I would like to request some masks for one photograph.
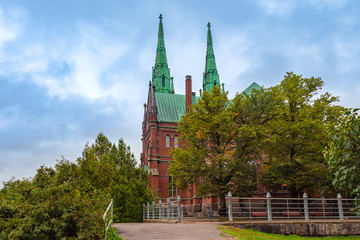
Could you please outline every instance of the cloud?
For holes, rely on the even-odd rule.
[[[60,59],[71,69],[68,73],[56,78],[51,78],[52,74],[48,67],[47,72],[35,78],[37,83],[45,86],[48,88],[50,95],[57,95],[63,98],[67,97],[72,94],[78,95],[91,100],[110,96],[115,97],[119,97],[110,89],[103,89],[100,85],[104,75],[119,58],[124,55],[127,49],[126,45],[116,42],[115,42],[98,29],[93,26],[82,23],[79,25],[79,29],[81,29],[79,42],[68,54],[64,54],[65,59]]]
[[[46,88],[49,95],[58,97],[64,99],[72,95],[80,96],[86,99],[93,100],[101,98],[112,97],[123,100],[128,94],[121,95],[119,93],[123,86],[128,86],[126,78],[120,78],[113,81],[114,85],[102,86],[104,79],[108,80],[107,75],[114,71],[113,66],[123,57],[130,46],[120,41],[109,36],[99,28],[90,24],[79,22],[77,28],[79,33],[70,40],[66,40],[67,36],[52,41],[43,39],[43,42],[29,43],[21,49],[18,49],[19,55],[13,54],[9,56],[9,62],[6,63],[10,72],[1,71],[2,75],[7,77],[12,76],[12,82],[15,79],[19,81],[32,81],[41,86]]]
[[[21,10],[17,9],[5,9],[0,6],[0,50],[6,42],[10,42],[16,39],[18,36],[21,30],[21,18],[23,17],[23,13]]]
[[[225,88],[229,89],[229,86],[234,86],[234,90],[231,93],[243,91],[242,90],[247,87],[247,83],[239,82],[240,76],[246,72],[250,71],[256,67],[258,57],[257,52],[254,48],[254,41],[250,40],[250,38],[246,32],[233,32],[229,33],[223,34],[216,49],[218,53],[217,56],[219,61],[218,68],[221,69],[220,75],[221,81],[225,83]]]
[[[295,0],[284,1],[280,0],[261,0],[259,3],[260,7],[262,7],[268,15],[286,15],[288,14],[295,8],[296,4],[297,1]]]

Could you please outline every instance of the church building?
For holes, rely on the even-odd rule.
[[[144,169],[148,170],[149,176],[149,187],[154,191],[156,196],[163,199],[168,197],[174,198],[180,195],[182,199],[187,198],[192,198],[196,195],[194,186],[190,187],[188,191],[184,191],[178,192],[176,188],[171,185],[172,178],[169,175],[168,168],[173,159],[170,153],[173,148],[182,147],[179,138],[181,133],[177,132],[179,119],[186,113],[190,104],[195,104],[197,98],[201,97],[192,92],[192,78],[188,74],[185,78],[185,94],[175,94],[174,80],[171,76],[167,60],[164,37],[164,32],[162,18],[160,13],[159,21],[158,36],[155,64],[152,69],[152,79],[149,83],[148,95],[147,102],[144,106],[144,116],[142,124],[142,142],[141,165]],[[214,85],[220,86],[220,80],[216,65],[210,23],[208,23],[207,38],[207,46],[205,66],[205,70],[203,74],[203,88],[199,91],[210,91]],[[254,89],[260,89],[260,86],[255,82],[243,91],[248,94]],[[224,84],[221,85],[222,89],[224,89]]]

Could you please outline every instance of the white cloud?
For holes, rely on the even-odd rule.
[[[290,13],[295,7],[297,1],[295,0],[284,1],[280,0],[261,0],[259,3],[260,7],[261,7],[265,10],[267,14],[282,15],[286,15]]]
[[[113,84],[106,86],[101,85],[105,81],[109,82],[108,75],[119,70],[111,68],[120,60],[126,60],[122,59],[131,45],[112,38],[100,29],[89,24],[79,23],[77,27],[79,31],[79,35],[70,40],[66,41],[66,36],[62,39],[57,39],[54,41],[48,41],[44,40],[40,43],[31,43],[20,50],[21,55],[9,56],[9,67],[11,73],[2,72],[2,74],[8,74],[17,75],[10,81],[19,80],[30,80],[47,89],[50,96],[57,96],[63,99],[75,95],[92,100],[101,98],[112,97],[122,100],[131,96],[128,91],[121,91],[133,85],[123,76],[112,80]]]
[[[249,36],[245,33],[239,33],[234,32],[230,33],[227,33],[221,36],[227,36],[219,39],[219,43],[216,48],[216,54],[218,62],[218,70],[221,78],[221,82],[225,83],[225,89],[229,89],[229,86],[233,86],[236,91],[245,88],[247,83],[239,82],[240,76],[245,73],[256,67],[258,58],[256,49],[254,47],[254,42],[250,40]],[[232,95],[235,91],[231,91]]]
[[[18,10],[10,9],[3,9],[0,5],[0,50],[6,42],[11,42],[17,38],[21,30],[21,28],[20,19],[23,15],[22,11]]]

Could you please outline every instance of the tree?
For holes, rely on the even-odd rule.
[[[83,186],[88,189],[105,191],[110,193],[114,200],[114,205],[115,221],[122,222],[142,221],[142,208],[143,204],[153,201],[153,197],[151,191],[147,188],[148,176],[144,170],[136,167],[136,160],[130,149],[126,144],[123,139],[119,140],[117,145],[111,143],[104,134],[100,133],[92,146],[86,145],[81,158],[76,159],[81,170],[81,181],[86,184]]]
[[[336,119],[341,115],[342,107],[332,105],[339,99],[332,96],[328,93],[322,94],[319,98],[315,98],[315,96],[324,84],[321,78],[304,78],[291,72],[284,76],[284,80],[278,85],[269,89],[276,96],[273,110],[275,117],[269,125],[269,138],[264,150],[269,154],[270,160],[266,162],[267,166],[263,175],[262,182],[270,186],[274,187],[281,184],[287,184],[288,189],[292,197],[297,197],[299,193],[305,190],[311,191],[316,187],[324,190],[330,186],[328,166],[323,156],[323,150],[329,141],[328,132],[334,129]]]
[[[257,152],[250,149],[242,155],[236,151],[236,141],[240,139],[239,133],[249,131],[247,128],[239,129],[240,118],[244,118],[245,112],[235,112],[245,105],[245,97],[238,96],[237,101],[229,101],[227,97],[227,93],[222,93],[218,87],[214,86],[211,92],[204,92],[201,99],[189,108],[188,114],[182,117],[179,123],[180,140],[185,144],[185,148],[178,148],[172,151],[174,160],[170,166],[170,174],[173,178],[177,187],[181,189],[187,189],[191,183],[196,183],[199,196],[206,196],[211,195],[220,197],[220,202],[221,208],[225,208],[225,199],[226,195],[230,190],[238,194],[247,195],[251,194],[255,190],[256,184],[256,167],[250,159],[252,154]],[[250,140],[250,135],[247,140]]]
[[[147,188],[147,176],[144,171],[136,167],[136,161],[128,146],[121,138],[117,145],[111,143],[105,135],[100,133],[92,145],[87,144],[80,158],[74,163],[64,159],[58,161],[54,168],[42,166],[38,169],[36,174],[32,179],[12,180],[6,182],[0,192],[0,239],[103,239],[103,225],[102,216],[112,197],[114,201],[115,221],[142,221],[142,204],[153,199],[151,192]]]
[[[325,150],[325,157],[329,164],[334,177],[333,183],[339,190],[344,191],[358,198],[360,197],[360,181],[359,177],[360,173],[360,118],[358,112],[359,109],[353,109],[352,111],[348,111],[345,113],[343,121],[339,121],[342,123],[337,128],[335,134],[331,136],[329,147]]]

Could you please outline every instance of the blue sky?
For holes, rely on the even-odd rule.
[[[157,39],[158,17],[161,12],[164,18],[165,41],[169,65],[176,93],[184,94],[184,79],[189,73],[193,78],[193,90],[200,90],[205,61],[207,22],[211,22],[216,60],[221,82],[225,82],[225,88],[230,91],[230,97],[244,89],[254,81],[266,87],[279,84],[286,72],[293,71],[306,77],[321,76],[325,83],[324,90],[340,97],[340,104],[349,107],[359,107],[360,97],[360,2],[341,0],[281,0],[173,1],[68,0],[39,0],[35,1],[1,0],[0,5],[0,182],[8,180],[13,176],[17,178],[32,176],[41,163],[52,167],[61,156],[73,161],[80,156],[86,142],[92,143],[99,132],[103,132],[113,141],[123,138],[130,145],[138,160],[141,150],[141,123],[143,115],[143,105],[146,101],[148,84],[151,79],[151,68],[154,64]]]

